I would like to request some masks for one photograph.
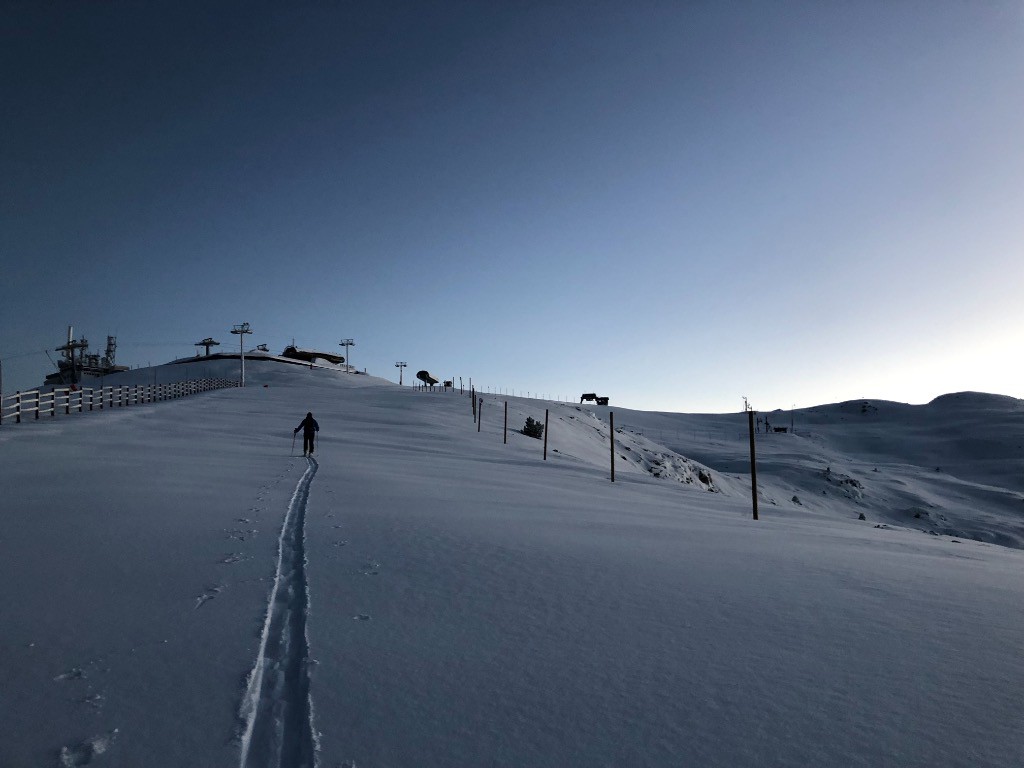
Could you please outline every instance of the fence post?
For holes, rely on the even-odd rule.
[[[611,482],[615,483],[615,459],[614,416],[613,412],[609,412],[609,433],[611,456]]]
[[[483,399],[482,396],[479,400],[477,419],[478,432],[481,432],[482,414]]]
[[[16,423],[21,423],[21,406],[22,396],[19,389],[19,391],[16,391]]]
[[[754,426],[754,420],[755,412],[751,410],[748,413],[749,440],[750,448],[750,458],[752,489],[753,520],[758,520],[758,507],[756,477],[755,447]]]
[[[41,401],[40,396],[40,392],[37,390],[35,393],[36,408],[35,409],[35,420],[39,420],[40,416]]]
[[[472,410],[474,422],[478,421],[477,420],[477,411],[476,400],[475,389],[471,391]]]
[[[504,403],[504,416],[503,439],[503,443],[507,445],[507,434],[508,412],[508,405],[507,400]]]
[[[66,393],[65,412],[66,415],[70,415],[71,410],[72,390],[70,389]]]
[[[546,462],[547,457],[548,433],[549,409],[545,409],[544,437],[543,458]]]

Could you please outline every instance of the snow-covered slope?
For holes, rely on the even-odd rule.
[[[869,522],[997,543],[1018,548],[1024,546],[1024,400],[972,392],[943,396],[926,405],[914,406],[871,399],[766,415],[770,424],[788,428],[786,433],[757,434],[759,496],[766,515],[789,515],[803,509],[829,516],[856,517],[863,513]],[[663,414],[624,412],[616,416],[631,429],[721,473],[739,474],[749,480],[749,444],[744,416]]]
[[[945,535],[924,534],[943,515],[984,539],[1020,542],[1012,500],[1020,505],[1020,402],[966,394],[915,407],[871,401],[796,412],[797,434],[766,434],[758,441],[762,520],[751,521],[744,417],[616,412],[618,468],[610,484],[607,409],[485,395],[479,432],[466,396],[401,388],[372,377],[264,363],[247,366],[248,385],[171,402],[0,428],[0,573],[6,593],[0,637],[0,765],[222,766],[300,765],[314,753],[320,766],[504,766],[1019,765],[1024,754],[1021,730],[1023,552]],[[322,426],[315,462],[294,455],[291,431],[309,410]],[[540,441],[512,431],[551,410],[547,462]],[[126,374],[145,382],[173,375],[172,366]],[[231,375],[237,362],[219,361],[209,375]],[[511,430],[503,443],[504,400]]]

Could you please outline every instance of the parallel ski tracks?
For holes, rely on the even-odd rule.
[[[298,482],[290,502],[279,536],[277,569],[255,664],[249,675],[240,715],[244,728],[241,739],[241,768],[314,768],[317,751],[308,671],[309,651],[306,625],[309,607],[308,584],[305,570],[304,525],[310,485],[318,469],[317,461],[309,456],[307,469]]]

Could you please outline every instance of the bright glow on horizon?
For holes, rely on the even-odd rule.
[[[70,323],[94,341],[116,333],[120,361],[138,366],[189,355],[197,338],[225,336],[234,322],[251,322],[254,342],[336,350],[337,338],[356,337],[355,366],[397,381],[392,361],[510,389],[570,397],[596,390],[621,407],[696,412],[739,411],[744,394],[760,409],[803,407],[864,397],[917,403],[965,389],[1021,396],[1024,179],[1024,16],[1019,1],[979,5],[951,2],[839,6],[796,3],[739,9],[716,5],[614,9],[462,7],[381,12],[369,6],[309,6],[251,15],[230,4],[186,3],[176,8],[22,5],[0,40],[13,75],[0,86],[3,103],[18,104],[1,150],[0,192],[9,203],[0,234],[5,266],[0,289],[0,352],[6,392],[36,386],[51,367],[41,350],[55,348]]]

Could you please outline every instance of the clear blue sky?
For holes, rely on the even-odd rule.
[[[690,412],[740,410],[744,394],[762,410],[866,397],[922,402],[944,392],[971,389],[1024,396],[1024,3],[1013,2],[572,2],[311,2],[4,2],[0,7],[0,348],[5,390],[34,387],[51,367],[42,351],[60,345],[70,323],[100,349],[107,333],[118,335],[120,363],[156,363],[193,353],[192,343],[210,334],[229,345],[233,323],[252,323],[251,342],[335,349],[340,338],[353,337],[352,362],[374,374],[396,378],[395,361],[496,387],[568,396],[595,390],[621,406]]]

